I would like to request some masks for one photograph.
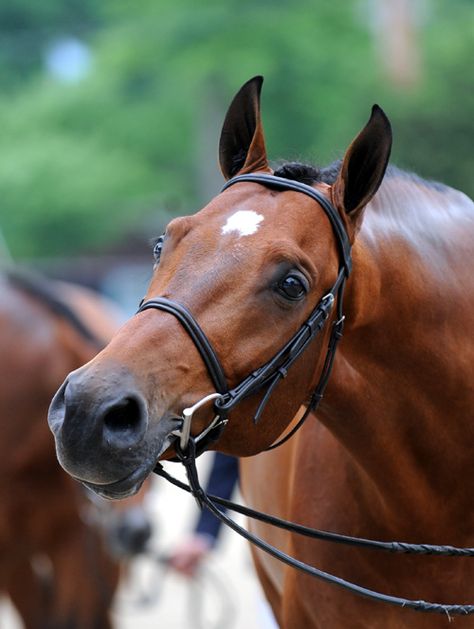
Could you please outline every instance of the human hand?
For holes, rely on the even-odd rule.
[[[205,535],[196,534],[180,543],[171,554],[168,559],[169,565],[184,576],[190,578],[194,576],[200,565],[212,549],[212,540],[209,536]]]

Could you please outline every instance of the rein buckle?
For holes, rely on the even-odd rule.
[[[181,420],[183,422],[180,428],[173,431],[171,435],[179,437],[180,441],[180,447],[182,451],[185,451],[189,441],[192,419],[195,412],[203,406],[204,406],[209,402],[224,397],[218,393],[214,393],[206,396],[194,404],[193,406],[183,409]],[[197,442],[201,440],[211,429],[215,427],[220,418],[220,414],[217,414],[207,428],[196,437],[195,441]],[[228,420],[222,420],[226,422]]]

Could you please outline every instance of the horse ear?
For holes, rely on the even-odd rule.
[[[219,146],[219,156],[220,166],[224,177],[228,179],[239,173],[239,174],[264,170],[270,170],[268,165],[260,113],[260,95],[264,77],[256,76],[244,84],[234,98],[227,112],[222,128]]]
[[[392,135],[390,122],[383,111],[378,105],[374,105],[368,123],[351,144],[345,154],[339,174],[333,188],[333,201],[336,206],[345,212],[357,228],[360,224],[363,209],[375,194],[384,176],[390,155],[392,140]]]

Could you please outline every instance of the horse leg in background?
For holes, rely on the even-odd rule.
[[[50,611],[52,592],[52,582],[49,575],[42,575],[35,571],[28,557],[24,557],[13,562],[8,572],[5,591],[9,594],[12,602],[24,623],[26,629],[45,629],[47,620],[50,615]]]
[[[76,527],[69,527],[67,536],[50,550],[54,574],[54,600],[52,614],[57,624],[52,626],[64,629],[107,629],[111,627],[109,613],[118,580],[118,568],[110,561],[103,547],[99,532],[79,522]]]
[[[28,561],[18,564],[15,570],[11,570],[8,589],[12,600],[24,622],[26,629],[107,629],[111,627],[109,613],[118,579],[118,569],[107,559],[99,534],[82,524],[68,528],[68,535],[60,540],[50,549],[48,558],[51,562],[51,575],[49,584],[47,576],[43,581]]]

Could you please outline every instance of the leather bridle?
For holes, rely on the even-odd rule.
[[[150,309],[158,309],[173,315],[181,324],[192,340],[206,366],[218,396],[214,394],[205,398],[191,409],[195,410],[212,399],[216,415],[212,422],[201,435],[196,436],[197,456],[219,438],[228,421],[228,415],[243,400],[257,393],[265,391],[254,415],[254,424],[258,422],[276,386],[287,374],[289,369],[320,332],[328,319],[335,304],[337,304],[337,319],[333,325],[321,376],[302,417],[296,425],[285,437],[268,448],[273,449],[288,440],[304,422],[310,413],[316,409],[323,396],[330,374],[338,342],[342,337],[344,321],[343,308],[343,298],[345,282],[351,271],[351,247],[344,224],[338,212],[321,192],[303,183],[271,175],[259,173],[236,176],[225,184],[223,190],[240,182],[252,182],[282,190],[298,191],[312,198],[321,206],[331,223],[337,242],[340,258],[340,264],[337,278],[334,284],[324,295],[299,329],[271,359],[251,373],[232,389],[228,386],[227,379],[217,354],[208,338],[190,311],[183,304],[161,297],[154,298],[141,303],[138,312]],[[172,434],[179,437],[182,451],[186,448],[192,414],[186,408],[182,415],[183,427]]]
[[[228,415],[241,401],[259,392],[265,391],[254,416],[254,423],[258,422],[269,399],[276,386],[287,374],[288,370],[321,331],[328,320],[333,308],[337,303],[337,316],[333,323],[324,365],[317,385],[301,418],[289,433],[267,449],[276,448],[289,439],[301,426],[311,412],[316,410],[323,396],[331,371],[338,342],[342,336],[344,322],[343,301],[345,282],[351,271],[351,245],[343,222],[338,212],[321,192],[305,184],[268,174],[258,173],[235,176],[226,183],[223,190],[240,182],[251,182],[282,190],[290,190],[302,193],[314,199],[324,211],[331,223],[338,247],[340,262],[337,279],[330,289],[321,299],[295,335],[268,361],[245,378],[235,387],[230,390],[223,368],[211,343],[190,311],[183,305],[160,296],[141,303],[138,312],[150,309],[157,309],[174,315],[189,335],[200,354],[216,390],[182,412],[182,427],[173,433],[178,438],[175,447],[178,459],[186,468],[189,486],[173,478],[158,463],[153,471],[173,484],[192,493],[201,508],[205,507],[224,523],[253,544],[284,563],[312,576],[373,600],[419,611],[441,613],[448,615],[466,615],[474,613],[474,605],[443,604],[402,598],[376,592],[327,573],[286,554],[240,526],[218,507],[223,507],[296,534],[336,543],[399,553],[470,557],[474,556],[474,548],[462,548],[398,542],[383,542],[346,536],[298,525],[207,494],[200,484],[196,467],[196,458],[220,437],[228,421]],[[213,402],[215,417],[206,429],[196,436],[190,434],[192,417],[196,410],[209,402]]]

